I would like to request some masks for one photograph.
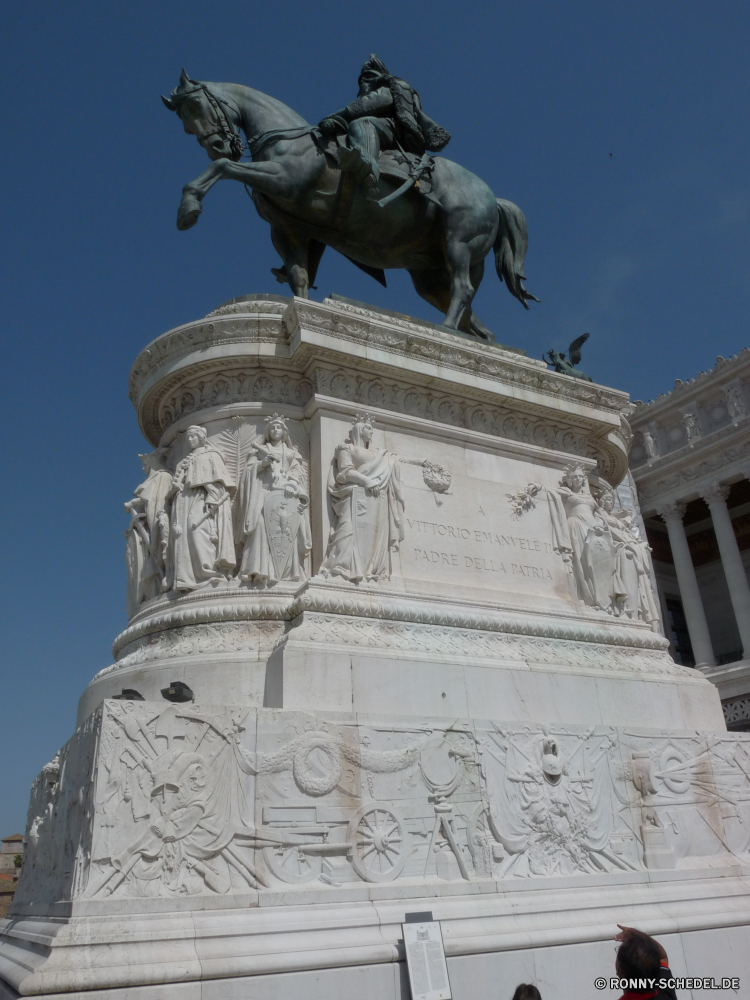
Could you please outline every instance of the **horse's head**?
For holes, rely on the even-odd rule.
[[[186,133],[195,135],[199,143],[206,151],[211,160],[226,158],[238,161],[242,154],[242,139],[239,132],[240,117],[238,108],[215,90],[216,86],[191,79],[183,68],[178,87],[173,89],[169,98],[162,96],[162,100],[168,109],[175,112],[181,119]]]

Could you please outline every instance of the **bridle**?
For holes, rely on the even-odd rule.
[[[177,104],[198,91],[203,91],[214,114],[216,125],[215,129],[195,134],[199,142],[216,135],[220,136],[229,144],[231,160],[238,162],[246,153],[252,158],[269,145],[280,140],[298,138],[311,134],[316,141],[321,138],[320,130],[315,126],[306,126],[266,130],[254,135],[244,142],[239,129],[234,126],[226,110],[240,112],[227,101],[215,95],[204,82],[191,81],[195,86],[178,94],[173,91],[171,99],[173,103],[172,110],[178,111]]]
[[[232,110],[231,105],[226,101],[214,95],[204,83],[198,83],[194,88],[179,95],[180,102],[198,91],[203,91],[215,117],[217,127],[213,130],[195,134],[200,142],[215,135],[219,135],[230,145],[230,158],[234,161],[239,161],[245,152],[251,153],[251,146],[245,144],[239,131],[233,124],[225,108]]]

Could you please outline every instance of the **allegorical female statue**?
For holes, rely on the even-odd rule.
[[[239,577],[244,581],[256,584],[270,585],[280,580],[306,580],[305,562],[311,549],[311,535],[309,519],[309,501],[305,491],[305,475],[302,456],[291,441],[285,419],[275,414],[267,419],[263,440],[255,443],[239,482],[235,511],[235,541],[242,550]]]
[[[649,551],[647,544],[639,538],[633,527],[631,513],[625,510],[614,513],[615,495],[611,488],[605,486],[598,497],[602,517],[608,526],[615,549],[615,572],[613,580],[613,613],[620,614],[652,624],[659,621],[659,614],[655,603],[651,582]]]
[[[569,558],[579,598],[589,605],[607,611],[612,611],[615,564],[615,552],[609,528],[602,516],[596,500],[589,491],[586,471],[581,464],[568,467],[558,490],[548,491],[551,515],[556,536],[556,548]]]
[[[234,483],[226,467],[223,456],[217,449],[207,444],[207,433],[204,427],[193,425],[187,429],[186,435],[190,453],[178,463],[167,496],[172,499],[170,549],[171,585],[174,590],[190,591],[213,579],[231,576],[236,564],[229,491],[234,489]]]
[[[331,533],[325,558],[320,571],[321,576],[340,576],[354,583],[389,579],[391,575],[391,552],[397,551],[404,534],[403,525],[404,502],[401,487],[398,455],[372,446],[373,422],[369,415],[357,415],[346,442],[337,447],[329,472],[328,489],[333,512]]]
[[[125,504],[125,510],[131,514],[131,521],[126,533],[126,561],[128,573],[126,604],[128,617],[132,617],[142,603],[155,597],[167,588],[167,553],[169,533],[169,517],[166,509],[167,497],[173,476],[163,467],[163,449],[157,449],[153,452],[139,456],[148,478],[135,489],[133,499]]]

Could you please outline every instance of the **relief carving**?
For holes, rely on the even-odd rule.
[[[569,465],[557,490],[547,490],[533,483],[513,494],[507,494],[513,517],[517,519],[536,506],[538,498],[543,492],[547,497],[554,538],[554,547],[569,569],[573,594],[587,605],[617,617],[621,616],[644,621],[656,629],[660,620],[651,585],[650,548],[640,538],[631,512],[625,509],[614,512],[615,493],[604,480],[598,490],[598,499],[590,493],[587,472],[581,464]]]
[[[337,448],[331,464],[327,487],[332,509],[332,528],[325,557],[320,572],[322,577],[339,576],[354,583],[390,579],[392,570],[392,553],[397,551],[404,536],[403,518],[404,502],[401,484],[398,455],[372,446],[373,422],[367,414],[356,417],[346,441]]]
[[[205,714],[195,705],[184,711],[173,705],[163,708],[142,703],[122,703],[118,707],[109,702],[102,742],[102,768],[97,785],[98,828],[93,847],[93,868],[86,895],[106,897],[114,894],[144,896],[196,894],[206,890],[222,893],[263,884],[247,851],[236,840],[243,833],[253,833],[246,816],[248,807],[243,775],[251,772],[238,746],[243,727],[238,716]]]
[[[735,383],[726,385],[723,390],[724,391],[725,403],[727,411],[731,420],[735,423],[741,418],[747,415],[747,407],[742,390],[739,384]]]
[[[204,427],[193,425],[185,433],[191,453],[178,463],[166,498],[172,501],[171,514],[171,537],[170,541],[171,589],[182,591],[192,590],[213,579],[227,579],[232,573],[236,564],[230,500],[235,484],[227,469],[221,451],[207,444],[207,433]]]
[[[594,728],[422,719],[396,725],[338,715],[335,724],[306,714],[107,701],[34,782],[26,839],[28,847],[17,895],[18,903],[87,897],[229,894],[311,882],[330,887],[358,881],[538,878],[711,864],[750,863],[750,734],[664,733]]]
[[[133,499],[125,504],[125,510],[131,514],[131,522],[125,534],[126,542],[126,561],[128,576],[126,603],[128,617],[132,617],[143,602],[155,597],[168,589],[168,570],[169,515],[167,509],[167,498],[173,477],[163,466],[164,449],[157,449],[149,454],[139,455],[148,478],[135,489]]]
[[[569,743],[568,751],[550,731],[513,733],[495,726],[487,735],[482,754],[489,800],[488,819],[490,829],[508,854],[501,866],[501,875],[540,876],[635,869],[638,865],[612,851],[609,843],[617,824],[612,792],[609,780],[609,752],[613,745],[610,736],[593,737],[593,731],[583,733]]]
[[[302,456],[290,439],[286,420],[277,414],[266,419],[265,431],[261,440],[254,444],[240,478],[235,511],[235,542],[243,550],[238,574],[241,580],[254,584],[271,585],[280,580],[306,580],[306,562],[312,545],[309,517],[309,498],[306,493],[306,479]]]

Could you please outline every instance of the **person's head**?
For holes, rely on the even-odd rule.
[[[615,495],[613,490],[607,486],[603,486],[601,489],[598,500],[600,507],[608,513],[612,513],[615,503]]]
[[[285,418],[276,413],[265,419],[266,426],[264,436],[265,441],[275,444],[281,441],[290,445],[291,443]]]
[[[360,415],[358,414],[350,431],[349,437],[351,442],[358,446],[370,447],[369,446],[373,436],[373,423],[372,419],[368,414]]]
[[[512,1000],[541,1000],[541,996],[540,992],[536,986],[532,984],[522,984],[517,985]]]
[[[573,492],[577,493],[582,491],[586,482],[586,472],[581,464],[570,465],[565,471],[564,481]]]
[[[620,946],[617,952],[616,963],[616,971],[619,976],[625,978],[658,978],[660,971],[660,954],[658,946],[654,940],[646,935],[630,934]]]
[[[194,450],[206,444],[207,437],[207,432],[204,427],[197,425],[190,425],[185,433],[190,450]]]
[[[167,450],[166,448],[159,447],[150,453],[143,454],[139,454],[143,469],[148,474],[153,471],[162,471],[164,467],[163,463]]]
[[[360,97],[364,96],[379,87],[384,79],[389,75],[385,64],[376,56],[373,53],[363,66],[358,81]]]

